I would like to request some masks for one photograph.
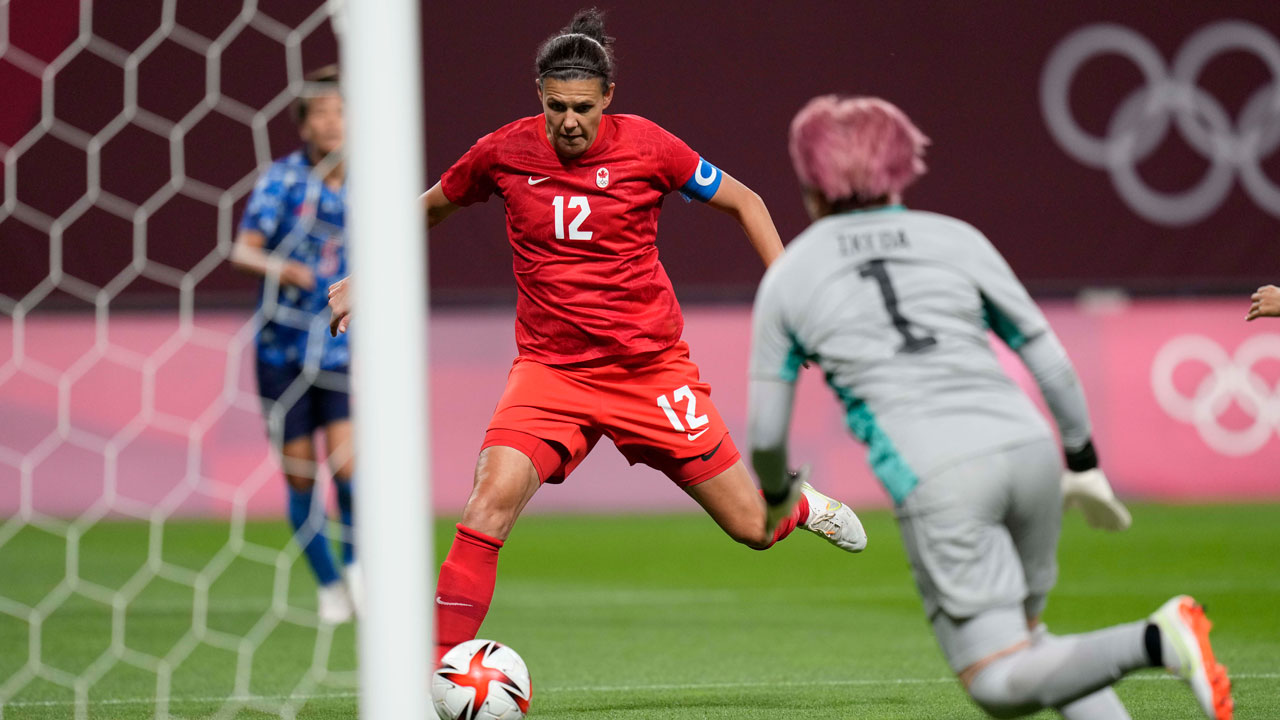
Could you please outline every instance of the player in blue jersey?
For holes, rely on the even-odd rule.
[[[351,594],[360,587],[350,535],[352,524],[352,430],[349,418],[348,382],[349,350],[347,335],[332,337],[328,331],[327,286],[348,274],[345,236],[346,176],[341,156],[344,128],[337,70],[331,67],[308,75],[306,90],[293,109],[304,147],[272,164],[258,180],[246,209],[230,259],[235,268],[262,277],[257,342],[257,378],[269,432],[279,452],[288,485],[288,517],[318,583],[318,614],[324,623],[349,621],[359,600]],[[327,521],[324,498],[313,495],[317,465],[316,431],[322,431],[327,457],[335,481],[339,511],[347,535],[343,540],[343,559],[347,575],[345,583],[337,568],[325,529]]]

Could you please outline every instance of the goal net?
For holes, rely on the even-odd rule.
[[[316,585],[284,516],[285,483],[268,435],[290,396],[264,410],[254,379],[255,333],[276,311],[269,300],[254,310],[255,280],[234,274],[227,262],[245,203],[262,169],[301,145],[289,111],[309,71],[340,61],[334,0],[191,2],[175,0],[0,0],[0,248],[6,266],[0,270],[0,717],[305,717],[317,705],[355,711],[358,685],[355,625],[321,623],[316,611]],[[301,470],[317,477],[315,513],[334,502],[324,457]],[[350,530],[332,523],[327,532],[335,541]]]

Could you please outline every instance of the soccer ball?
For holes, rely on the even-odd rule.
[[[432,694],[435,708],[440,720],[521,720],[529,710],[532,693],[531,679],[527,666],[513,649],[494,641],[477,639],[464,642],[451,649],[443,656],[441,667],[435,671],[432,681]]]

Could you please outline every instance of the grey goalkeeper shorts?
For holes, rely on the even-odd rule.
[[[1057,577],[1056,552],[1061,523],[1061,462],[1056,443],[1046,440],[1018,445],[967,459],[923,479],[897,509],[899,527],[919,592],[945,655],[957,671],[977,660],[1027,638],[1026,618],[1040,615]],[[982,632],[964,632],[964,626],[984,628]]]

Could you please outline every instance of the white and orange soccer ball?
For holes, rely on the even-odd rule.
[[[532,695],[531,678],[526,664],[514,650],[496,641],[477,639],[461,643],[450,650],[443,656],[440,668],[433,673],[432,686],[433,703],[440,720],[521,720],[528,711]]]

